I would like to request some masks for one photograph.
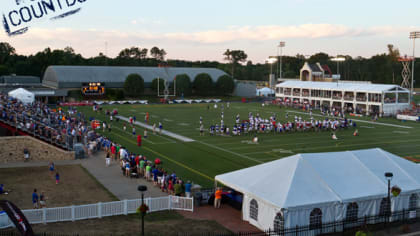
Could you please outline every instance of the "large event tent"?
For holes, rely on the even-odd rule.
[[[8,95],[9,96],[14,98],[20,101],[25,104],[32,103],[35,101],[35,94],[26,90],[22,88],[19,88],[9,92]]]
[[[288,228],[307,225],[341,221],[349,217],[359,217],[379,215],[386,208],[387,182],[384,172],[392,172],[394,176],[391,182],[392,186],[396,185],[402,189],[401,194],[397,197],[391,197],[391,211],[409,210],[417,208],[420,191],[420,168],[417,164],[378,148],[364,150],[324,153],[311,153],[299,154],[260,165],[216,176],[216,181],[244,194],[242,210],[243,219],[263,230]]]

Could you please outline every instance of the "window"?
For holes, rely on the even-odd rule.
[[[284,230],[284,218],[281,212],[278,212],[274,220],[274,231],[278,234],[282,233]]]
[[[322,211],[318,208],[316,208],[312,210],[310,214],[310,230],[317,229],[321,228],[322,226]]]
[[[381,216],[385,216],[390,213],[390,205],[388,204],[388,200],[387,198],[383,198],[381,201],[380,205],[379,214]]]
[[[352,222],[357,221],[358,217],[358,204],[355,202],[351,203],[350,202],[347,206],[346,217],[346,221],[348,222]]]
[[[418,198],[416,194],[411,194],[410,198],[409,199],[409,210],[415,210],[417,207],[417,200]]]
[[[257,222],[258,218],[258,204],[256,200],[254,199],[252,199],[250,203],[250,218],[256,220]]]

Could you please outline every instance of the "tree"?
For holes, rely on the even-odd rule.
[[[127,48],[122,50],[119,54],[118,57],[120,58],[129,59],[142,60],[146,59],[148,51],[149,50],[145,48],[143,49],[136,47],[130,47],[132,48]]]
[[[234,80],[229,76],[227,75],[223,75],[219,77],[216,83],[216,92],[221,95],[229,95],[233,92],[234,88]]]
[[[193,83],[193,87],[195,94],[200,95],[208,95],[212,93],[213,91],[213,83],[212,79],[209,74],[205,73],[201,73],[196,76]]]
[[[16,52],[14,47],[12,47],[9,43],[5,42],[0,42],[0,64],[5,64],[6,62],[10,56],[15,55]]]
[[[5,65],[0,65],[0,76],[7,75],[9,74],[9,68]]]
[[[157,92],[158,90],[158,80],[159,82],[159,92],[161,93],[164,89],[164,81],[165,80],[156,78],[152,80],[152,82],[151,87],[154,92]]]
[[[189,76],[186,74],[179,74],[181,75],[177,75],[175,79],[176,87],[176,94],[179,96],[183,94],[185,96],[189,96],[191,93],[191,82]]]
[[[124,84],[124,95],[130,97],[138,97],[142,95],[144,91],[144,81],[142,77],[138,74],[131,74],[127,76],[127,77]]]
[[[240,50],[231,50],[227,49],[223,55],[226,57],[223,59],[229,61],[232,65],[232,74],[231,72],[232,78],[234,78],[234,74],[235,66],[240,62],[245,62],[247,58],[247,54],[244,51]]]
[[[156,47],[151,48],[150,52],[153,58],[157,59],[155,60],[163,61],[167,53],[166,52],[164,49],[159,49],[159,48],[155,46]]]

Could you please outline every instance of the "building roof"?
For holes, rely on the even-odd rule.
[[[349,91],[372,92],[380,92],[389,91],[396,88],[401,91],[408,92],[408,90],[397,85],[389,84],[374,84],[368,83],[346,82],[325,82],[303,81],[286,81],[275,86],[277,87],[300,88],[307,89],[335,90],[342,91]]]
[[[319,64],[308,64],[312,71],[315,72],[322,72],[318,65]]]
[[[27,76],[13,75],[9,75],[7,76],[0,76],[0,83],[9,84],[40,84],[41,82],[41,81],[40,77],[32,76]]]
[[[289,209],[298,207],[309,208],[315,205],[353,202],[359,200],[380,199],[387,195],[387,181],[384,176],[384,172],[392,172],[394,176],[391,183],[398,186],[402,189],[402,194],[420,193],[420,166],[412,162],[380,149],[373,149],[339,152],[298,154],[285,158],[244,169],[216,176],[216,180],[240,192],[257,197],[277,207]]]
[[[58,88],[71,88],[80,87],[82,83],[97,82],[101,82],[105,83],[105,86],[114,86],[118,87],[122,86],[127,76],[134,73],[141,75],[145,83],[151,83],[154,78],[162,78],[171,81],[178,75],[183,74],[187,74],[190,78],[192,82],[196,76],[201,73],[208,73],[215,83],[219,77],[227,74],[221,70],[214,68],[193,68],[171,67],[164,68],[160,67],[124,67],[102,66],[49,66],[44,74],[43,83],[49,86]]]

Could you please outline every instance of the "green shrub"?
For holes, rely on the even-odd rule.
[[[144,91],[144,79],[138,74],[131,74],[127,76],[127,77],[124,84],[124,95],[122,96],[132,97],[134,98],[142,96]]]
[[[196,76],[194,81],[193,84],[194,91],[196,95],[199,95],[204,96],[212,94],[214,90],[213,86],[213,82],[212,79],[209,74],[205,73],[201,73]]]
[[[231,77],[227,75],[224,75],[219,77],[216,83],[216,93],[220,95],[230,95],[233,93],[234,87],[234,81]]]
[[[180,96],[183,94],[184,96],[188,96],[191,95],[192,88],[191,87],[191,82],[189,76],[186,74],[179,74],[181,75],[177,75],[175,79],[176,87],[176,93],[179,97]]]

